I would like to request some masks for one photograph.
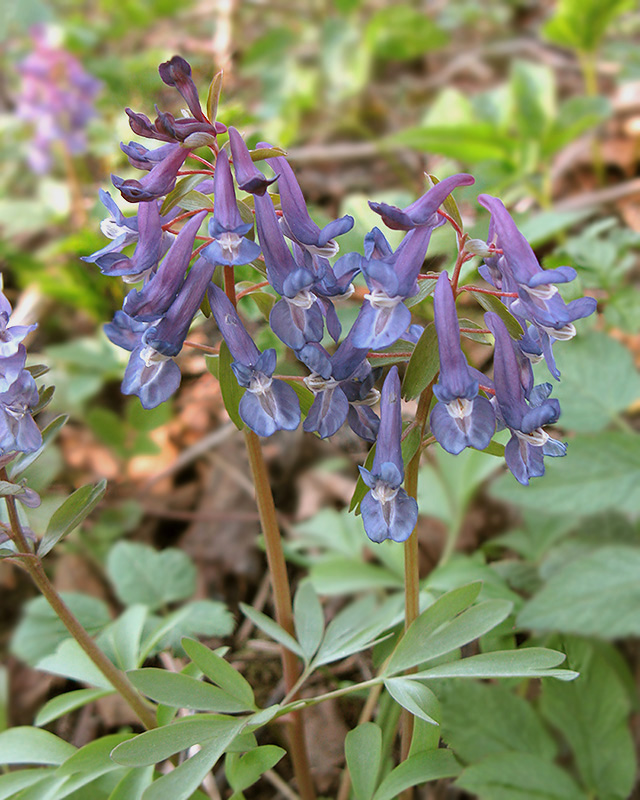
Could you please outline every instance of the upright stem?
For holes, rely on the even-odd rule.
[[[255,489],[261,525],[264,536],[266,553],[273,590],[277,623],[290,634],[295,637],[291,596],[280,532],[266,466],[259,438],[253,431],[245,429],[245,438]],[[289,746],[299,793],[304,800],[315,800],[315,792],[310,773],[303,721],[300,710],[291,713],[291,720],[289,724]],[[300,673],[297,655],[283,647],[281,653],[285,688],[287,695],[293,689]],[[290,699],[295,699],[295,692]]]
[[[126,675],[113,664],[98,646],[65,603],[47,576],[39,558],[32,553],[21,526],[14,497],[9,496],[5,497],[13,539],[21,556],[21,564],[69,632],[86,654],[133,711],[146,729],[158,727],[154,711],[143,699],[129,681]],[[2,469],[0,473],[0,480],[8,480],[6,470]]]
[[[419,554],[417,534],[415,530],[404,545],[405,608],[405,632],[419,614]],[[436,379],[435,377],[421,394],[416,414],[416,423],[420,431],[420,439],[423,437],[432,396],[433,385]],[[407,466],[405,477],[405,487],[408,494],[412,497],[417,498],[418,474],[420,462],[421,448],[419,448]],[[405,761],[409,754],[413,732],[414,716],[404,708],[402,715],[401,760]],[[414,792],[409,788],[403,795],[403,800],[410,800]]]

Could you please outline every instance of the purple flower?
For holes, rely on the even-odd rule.
[[[78,60],[66,50],[48,45],[44,32],[40,29],[33,34],[34,49],[18,67],[22,77],[22,83],[17,101],[17,116],[34,124],[35,133],[28,155],[29,164],[34,171],[41,174],[49,171],[53,158],[53,145],[60,141],[69,153],[76,155],[86,151],[86,128],[88,121],[95,115],[94,102],[102,83],[86,72]]]
[[[538,477],[544,474],[544,455],[555,457],[566,455],[566,445],[551,438],[543,429],[543,425],[556,423],[560,415],[560,405],[556,399],[548,399],[552,386],[547,383],[533,388],[527,400],[522,382],[516,347],[502,321],[496,313],[488,312],[484,317],[486,325],[493,332],[495,339],[494,372],[495,402],[498,418],[513,434],[505,449],[505,458],[510,471],[521,484],[527,485],[531,477]]]
[[[405,542],[413,531],[417,522],[418,508],[416,500],[408,496],[405,490],[401,487],[404,477],[404,468],[401,451],[401,434],[402,430],[401,413],[400,384],[397,367],[393,366],[389,372],[383,386],[381,397],[381,418],[375,454],[371,472],[363,467],[359,467],[362,478],[370,490],[361,501],[361,510],[365,531],[371,540],[378,543],[388,539],[398,542]]]
[[[583,297],[566,304],[557,289],[557,284],[571,282],[576,276],[576,271],[568,266],[545,271],[540,266],[530,245],[520,232],[501,201],[488,195],[479,195],[478,200],[492,215],[489,233],[490,243],[502,250],[502,256],[485,260],[486,270],[480,270],[483,277],[502,291],[517,292],[519,297],[508,302],[510,310],[527,330],[527,319],[535,329],[535,336],[530,332],[522,350],[525,354],[542,352],[551,373],[557,380],[560,376],[552,351],[552,345],[555,340],[567,340],[575,336],[576,330],[573,323],[578,319],[588,316],[595,311],[597,303],[594,298]]]
[[[317,432],[322,439],[331,436],[347,421],[356,434],[369,441],[375,441],[379,426],[379,419],[370,406],[378,404],[379,394],[373,387],[375,376],[366,358],[366,350],[353,347],[353,337],[349,334],[331,357],[320,344],[312,343],[306,345],[295,355],[313,371],[304,381],[316,397],[302,426],[306,432]]]
[[[247,389],[239,403],[239,414],[244,423],[259,436],[268,437],[278,430],[295,430],[300,421],[300,408],[296,393],[288,384],[272,377],[276,366],[276,353],[274,349],[269,349],[261,353],[244,327],[232,303],[222,290],[212,283],[208,293],[211,309],[222,335],[234,360],[232,367],[238,383]]]
[[[230,146],[237,183],[240,190],[256,195],[264,195],[269,185],[277,179],[267,179],[255,165],[248,149],[239,132],[233,127],[228,128]]]
[[[409,232],[395,252],[391,252],[381,232],[376,229],[369,234],[369,241],[365,241],[365,256],[360,264],[369,290],[354,326],[354,343],[357,347],[382,348],[389,346],[399,339],[411,324],[411,313],[403,301],[417,292],[417,278],[426,254],[433,228],[425,225]],[[372,254],[367,258],[367,251]]]
[[[149,274],[141,290],[132,289],[124,300],[123,311],[128,315],[141,321],[151,322],[162,316],[168,311],[184,281],[186,272],[191,258],[194,241],[201,224],[207,215],[207,211],[202,211],[189,220],[180,231],[168,252],[155,273]]]
[[[179,144],[174,144],[165,150],[164,156],[141,180],[131,179],[124,180],[115,175],[111,175],[113,184],[121,193],[124,199],[132,203],[136,203],[158,199],[174,189],[177,178],[177,174],[189,154],[189,150]]]
[[[148,273],[155,268],[163,254],[164,242],[161,217],[159,212],[158,204],[154,201],[139,204],[137,219],[138,236],[135,251],[131,257],[122,255],[120,251],[126,244],[125,238],[118,244],[120,237],[111,244],[89,256],[82,257],[83,261],[97,264],[103,274],[111,276],[121,276],[128,282],[136,282],[142,279]],[[125,237],[131,234],[127,231],[119,236]],[[132,234],[134,230],[128,229]]]
[[[371,209],[380,215],[388,228],[400,230],[409,230],[426,225],[432,228],[436,227],[437,221],[434,216],[440,206],[456,187],[475,184],[475,179],[470,175],[462,173],[445,179],[436,184],[417,200],[406,208],[402,209],[385,203],[369,202]]]
[[[349,214],[331,222],[322,229],[310,218],[302,191],[291,167],[284,157],[267,158],[267,162],[278,176],[278,187],[283,215],[281,224],[284,234],[299,245],[314,254],[330,258],[338,252],[339,246],[335,238],[353,229],[354,219]],[[270,148],[271,144],[259,143],[259,147]]]
[[[264,257],[269,282],[282,297],[273,307],[270,316],[270,326],[274,333],[288,346],[297,351],[310,342],[320,342],[324,332],[323,312],[311,290],[314,285],[314,275],[308,268],[297,263],[287,245],[278,223],[273,204],[269,195],[255,196],[256,226]]]
[[[479,382],[471,374],[460,344],[460,331],[453,294],[447,273],[443,272],[438,279],[434,294],[434,313],[440,361],[440,371],[439,380],[432,390],[438,401],[430,414],[430,425],[432,433],[447,452],[457,456],[466,446],[481,450],[487,447],[495,430],[495,416],[491,402],[478,394]]]
[[[222,149],[217,156],[213,190],[215,199],[214,214],[209,223],[209,234],[216,240],[202,251],[202,256],[213,264],[229,266],[249,264],[260,255],[260,246],[246,238],[246,234],[252,229],[253,224],[243,222],[237,205],[231,172],[226,152]]]
[[[4,391],[0,393],[0,453],[5,454],[13,451],[20,452],[34,452],[42,445],[42,437],[40,431],[32,418],[31,413],[38,403],[39,397],[38,390],[34,379],[27,370],[22,370],[17,379]]]

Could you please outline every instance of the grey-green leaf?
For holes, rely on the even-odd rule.
[[[101,500],[105,493],[108,481],[103,480],[94,486],[89,484],[82,487],[71,494],[53,514],[38,548],[38,556],[43,557],[65,536],[79,526]]]
[[[461,769],[452,752],[445,749],[436,749],[414,755],[398,766],[389,773],[380,785],[374,796],[373,800],[394,800],[406,789],[430,781],[456,776],[460,774]]]
[[[417,343],[409,360],[402,386],[402,393],[404,398],[409,399],[416,397],[422,392],[436,375],[439,369],[439,358],[437,338],[434,324],[430,323],[426,326]]]
[[[35,727],[21,726],[8,729],[0,733],[0,764],[6,765],[23,764],[36,764],[59,765],[76,752],[76,748],[60,738],[49,732]]]
[[[246,679],[224,659],[199,642],[192,639],[182,639],[182,646],[189,657],[204,674],[228,695],[234,698],[248,710],[255,709],[255,703],[253,689]]]
[[[438,699],[428,687],[404,677],[388,678],[384,682],[385,687],[394,700],[417,717],[432,725],[439,725],[440,719],[440,705]]]
[[[406,679],[417,680],[448,678],[478,678],[482,679],[524,677],[522,678],[552,677],[567,681],[575,679],[578,673],[567,669],[553,669],[565,660],[564,654],[550,649],[533,647],[516,650],[494,651],[480,654],[440,665],[408,675]]]
[[[305,660],[309,662],[315,654],[322,640],[324,629],[324,615],[320,601],[311,582],[307,580],[300,583],[294,599],[294,622],[297,640],[300,644]]]
[[[187,675],[156,668],[145,668],[128,672],[129,677],[134,686],[141,692],[156,702],[173,707],[213,712],[234,713],[253,710],[255,705],[242,702],[226,693],[221,689]]]
[[[375,791],[380,767],[382,752],[382,732],[378,725],[368,722],[359,725],[347,734],[345,740],[345,755],[354,794],[357,800],[371,800]]]

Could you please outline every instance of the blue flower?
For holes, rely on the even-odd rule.
[[[495,430],[495,416],[491,402],[478,394],[479,382],[471,374],[460,344],[460,331],[453,294],[447,273],[443,272],[438,279],[434,294],[434,313],[440,361],[440,371],[439,380],[432,390],[438,401],[430,414],[430,425],[432,433],[447,452],[457,456],[466,446],[482,450],[487,447]]]
[[[238,383],[247,389],[239,404],[240,417],[250,429],[260,436],[268,437],[278,430],[295,430],[300,421],[300,410],[298,398],[294,390],[286,383],[273,377],[276,365],[276,351],[272,349],[260,352],[244,327],[232,303],[221,289],[212,284],[208,293],[211,309],[222,335],[234,360],[232,367]]]
[[[462,173],[445,179],[436,184],[412,204],[403,209],[384,203],[370,201],[369,205],[373,211],[379,214],[388,228],[408,231],[421,226],[435,227],[438,223],[434,216],[438,209],[456,187],[472,185],[476,180],[470,175]]]
[[[237,183],[240,190],[256,195],[264,195],[269,185],[274,182],[277,178],[267,179],[255,165],[248,149],[239,132],[233,127],[229,127],[229,141]]]
[[[505,449],[505,460],[514,477],[523,485],[527,485],[531,477],[538,477],[544,474],[544,456],[563,456],[566,452],[566,445],[551,438],[542,427],[547,424],[554,424],[560,416],[560,406],[557,400],[549,398],[551,384],[542,384],[532,389],[527,400],[522,382],[516,347],[500,317],[495,312],[488,312],[484,317],[486,325],[493,332],[495,339],[494,371],[495,403],[498,418],[511,432],[511,438]]]
[[[139,290],[133,289],[125,298],[123,310],[128,315],[141,321],[152,322],[165,314],[173,303],[179,290],[182,286],[192,253],[195,236],[208,212],[202,211],[187,222],[174,240],[168,252],[155,273],[148,275],[144,286]]]
[[[361,510],[365,531],[371,540],[378,543],[388,539],[398,542],[405,542],[413,531],[417,522],[418,508],[416,500],[408,496],[405,490],[401,487],[404,477],[404,469],[401,451],[401,433],[402,429],[401,414],[400,385],[397,368],[393,366],[389,372],[383,386],[381,397],[381,418],[375,454],[371,471],[360,466],[360,473],[365,483],[370,489],[361,502]]]
[[[281,224],[284,234],[299,245],[314,254],[330,258],[338,252],[339,246],[335,239],[353,228],[354,218],[347,215],[331,222],[322,229],[310,218],[302,191],[291,167],[285,157],[274,157],[266,160],[277,175],[281,206],[283,213]],[[259,143],[259,147],[270,148],[271,144]]]
[[[34,379],[27,370],[22,370],[17,379],[4,391],[0,393],[0,453],[4,455],[10,452],[34,452],[42,445],[42,436],[31,415],[32,410],[37,406],[39,398],[38,390]]]
[[[576,276],[576,271],[567,266],[549,270],[542,270],[530,245],[518,229],[501,200],[487,195],[479,195],[478,200],[492,215],[488,241],[502,251],[502,256],[485,259],[486,270],[481,268],[481,275],[501,291],[518,293],[517,299],[509,299],[507,304],[511,312],[521,322],[523,330],[527,331],[527,320],[531,323],[536,332],[528,331],[528,338],[523,347],[523,353],[535,355],[541,352],[544,356],[551,374],[558,380],[560,375],[555,363],[552,348],[553,341],[571,339],[576,333],[574,322],[589,315],[595,311],[597,303],[594,298],[583,297],[566,304],[557,289],[557,284],[571,282]]]
[[[178,144],[174,144],[164,151],[165,155],[141,180],[131,179],[125,180],[114,175],[111,176],[113,185],[120,191],[124,199],[132,203],[137,203],[157,199],[172,191],[175,186],[178,172],[189,154],[189,149]]]
[[[252,229],[253,224],[243,222],[237,205],[231,172],[226,152],[222,150],[217,157],[214,181],[214,193],[215,199],[214,214],[209,223],[209,234],[216,240],[202,251],[202,256],[212,263],[230,266],[252,263],[260,254],[260,246],[246,238],[246,234]]]

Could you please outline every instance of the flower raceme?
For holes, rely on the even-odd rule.
[[[296,377],[301,395],[310,391],[302,428],[323,438],[335,435],[346,424],[361,438],[377,445],[371,470],[361,468],[362,478],[369,490],[360,505],[366,532],[373,542],[407,540],[415,526],[418,506],[402,487],[400,375],[397,365],[407,356],[374,352],[403,340],[403,349],[412,349],[425,329],[415,323],[406,301],[418,292],[418,282],[433,231],[449,218],[440,208],[455,189],[473,184],[471,175],[454,175],[430,186],[423,196],[405,208],[375,202],[369,203],[387,227],[404,233],[395,251],[377,227],[364,236],[363,251],[339,254],[338,238],[353,229],[354,219],[344,215],[321,228],[312,219],[294,171],[278,149],[262,143],[251,152],[237,128],[211,120],[203,113],[188,63],[178,55],[160,66],[161,80],[178,91],[189,107],[183,120],[161,111],[154,121],[127,109],[133,131],[160,144],[154,150],[133,142],[121,145],[133,168],[143,171],[140,180],[113,178],[124,200],[135,205],[136,214],[126,215],[106,191],[100,197],[110,215],[100,226],[111,242],[85,259],[105,273],[135,285],[105,331],[112,342],[131,352],[122,387],[125,393],[138,395],[146,409],[166,400],[180,385],[180,370],[176,359],[205,298],[233,360],[231,367],[239,385],[245,389],[237,410],[244,424],[260,436],[297,429],[302,416],[297,392],[276,374],[276,350],[260,351],[246,329],[234,302],[233,269],[244,264],[259,269],[258,287],[274,296],[268,326],[309,374]],[[543,457],[563,455],[566,446],[549,437],[543,426],[558,421],[560,404],[549,397],[550,384],[534,385],[532,363],[544,357],[558,379],[551,345],[576,333],[572,322],[593,312],[596,302],[589,297],[565,304],[556,287],[576,277],[569,266],[545,271],[499,199],[480,194],[479,201],[491,213],[488,241],[470,240],[458,229],[459,264],[474,253],[485,260],[479,271],[491,288],[522,326],[522,336],[512,339],[497,313],[486,314],[486,325],[495,337],[494,382],[468,364],[460,344],[461,331],[456,309],[457,282],[442,271],[434,289],[434,319],[440,367],[433,391],[436,400],[428,419],[431,435],[448,452],[455,455],[467,447],[486,449],[498,424],[512,433],[505,450],[506,464],[521,484],[544,473]],[[16,384],[24,365],[21,344],[5,333],[0,390],[20,386],[28,406],[33,400],[26,377]],[[334,302],[351,297],[359,273],[368,287],[354,323],[344,332]],[[162,215],[163,201],[190,157],[197,158],[196,193],[173,193],[170,211]],[[384,370],[372,367],[379,356],[393,361],[379,394],[375,386]],[[274,174],[271,178],[255,164],[262,159]],[[208,148],[210,161],[194,153],[197,148]],[[26,427],[17,438],[31,446]],[[217,267],[224,267],[225,294]],[[277,181],[278,197],[268,190]],[[228,131],[228,144],[218,141]]]

